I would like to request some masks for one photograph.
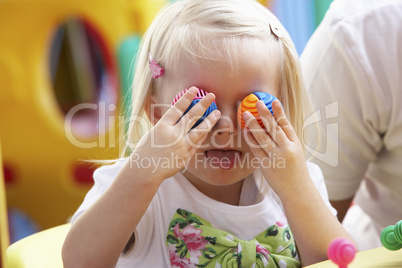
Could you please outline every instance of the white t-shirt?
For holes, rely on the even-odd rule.
[[[329,194],[330,200],[344,200],[352,197],[359,188],[355,201],[371,218],[379,230],[402,219],[402,49],[402,0],[334,0],[324,19],[309,41],[301,57],[301,63],[308,92],[315,109],[321,111],[321,118],[318,124],[321,132],[320,139],[313,161],[319,165],[323,172]],[[310,153],[316,145],[312,143]]]
[[[170,267],[169,253],[166,243],[168,227],[176,210],[180,208],[194,213],[206,220],[219,229],[228,232],[239,239],[250,240],[274,224],[280,222],[287,225],[281,202],[276,194],[270,188],[265,196],[261,197],[259,186],[261,182],[259,172],[255,173],[244,180],[240,201],[240,206],[234,206],[216,201],[206,196],[195,188],[183,175],[179,173],[163,182],[135,231],[135,248],[126,255],[120,257],[117,267],[144,267],[144,263],[149,267]],[[115,164],[97,169],[94,174],[95,185],[88,193],[84,201],[72,218],[73,223],[84,211],[94,203],[97,199],[111,184],[125,163],[125,160],[120,160]],[[318,166],[311,163],[307,163],[310,174],[324,201],[335,215],[336,212],[329,203],[322,174]]]

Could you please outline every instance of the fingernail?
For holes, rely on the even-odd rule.
[[[257,101],[256,105],[261,106],[259,107],[264,107],[265,105],[264,101],[260,100],[258,101]]]
[[[215,97],[215,95],[213,93],[209,93],[207,94],[213,96],[214,99]]]
[[[221,114],[219,110],[214,110],[213,114],[215,118],[216,117],[219,117]]]
[[[199,90],[195,87],[192,87],[188,90],[190,90],[194,93],[197,93],[198,91]]]
[[[282,105],[280,101],[279,100],[275,100],[274,99],[273,104],[276,103],[278,103],[274,105],[280,105],[282,108]]]
[[[251,114],[250,111],[246,111],[243,113],[243,117],[249,118],[250,116],[251,118]]]

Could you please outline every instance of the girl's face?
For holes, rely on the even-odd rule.
[[[187,59],[181,62],[173,80],[168,82],[168,89],[162,98],[164,103],[170,103],[175,95],[182,90],[194,86],[216,95],[216,105],[221,113],[221,118],[208,135],[207,139],[191,160],[184,174],[199,190],[205,194],[222,190],[227,186],[226,189],[240,189],[244,178],[251,174],[261,163],[256,162],[237,122],[237,108],[241,101],[248,95],[257,91],[267,92],[279,98],[280,74],[278,57],[271,50],[264,47],[262,42],[250,42],[246,45],[237,45],[236,64],[233,68],[230,63],[216,60],[204,61],[196,64],[192,61]]]

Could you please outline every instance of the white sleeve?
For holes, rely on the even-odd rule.
[[[390,65],[384,59],[383,54],[396,55],[383,51],[392,48],[386,40],[392,34],[377,30],[378,26],[389,21],[388,16],[384,14],[375,16],[368,9],[353,16],[342,17],[340,10],[347,7],[346,1],[336,1],[322,23],[309,41],[301,57],[301,63],[307,89],[315,111],[319,112],[321,117],[317,124],[320,132],[318,136],[314,127],[310,127],[313,139],[309,146],[309,153],[313,154],[312,161],[318,164],[322,169],[331,200],[343,200],[353,197],[368,169],[369,164],[374,161],[383,147],[383,136],[390,122],[392,102],[390,87],[385,86],[379,87],[382,83],[379,77],[392,77],[395,72]],[[393,12],[389,9],[383,12]]]
[[[83,202],[73,216],[71,222],[74,223],[80,215],[90,207],[109,187],[112,183],[120,171],[123,167],[127,159],[123,159],[121,160],[117,160],[117,162],[111,165],[103,166],[95,170],[93,176],[94,182],[94,186],[90,190],[85,197]]]

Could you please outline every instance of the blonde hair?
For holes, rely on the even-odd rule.
[[[196,62],[210,59],[227,61],[234,64],[236,47],[239,42],[254,40],[259,40],[272,47],[278,53],[281,77],[280,81],[279,98],[292,125],[301,141],[303,141],[302,132],[302,127],[306,113],[306,107],[310,107],[304,86],[297,53],[288,33],[272,13],[265,7],[253,0],[178,0],[166,5],[159,13],[144,36],[137,57],[136,70],[132,87],[132,103],[130,121],[128,132],[126,149],[132,148],[150,126],[149,117],[146,125],[137,119],[147,118],[145,110],[151,97],[160,93],[166,80],[174,74],[174,70],[184,56]],[[148,63],[148,52],[165,68],[165,75],[156,79],[152,78]],[[270,25],[275,25],[281,33],[279,37],[271,31]]]

